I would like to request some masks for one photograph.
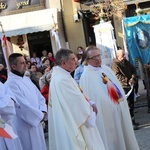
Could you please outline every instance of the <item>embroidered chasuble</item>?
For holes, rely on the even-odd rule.
[[[103,66],[99,68],[95,68],[89,65],[84,67],[84,71],[80,79],[80,85],[83,91],[88,98],[95,102],[98,109],[98,113],[96,123],[104,144],[106,150],[139,150],[139,147],[136,140],[134,133],[128,106],[125,96],[124,92],[119,82],[110,68],[106,66]]]
[[[77,84],[70,74],[70,73],[63,69],[57,66],[53,68],[53,71],[50,86],[51,94],[49,98],[49,112],[48,116],[49,122],[49,150],[105,150],[104,146],[99,133],[96,126],[96,124],[95,127],[88,127],[84,125],[86,121],[89,117],[93,110],[89,103],[85,98],[83,94],[80,90]]]

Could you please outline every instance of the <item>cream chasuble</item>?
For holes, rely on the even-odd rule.
[[[75,81],[68,72],[58,66],[53,68],[52,78],[51,80],[50,87],[51,95],[49,101],[49,115],[48,120],[49,118],[49,150],[105,150],[99,133],[96,126],[94,128],[90,127],[86,127],[84,124],[92,112],[92,108],[89,103],[86,100],[78,87],[77,83]]]
[[[136,140],[133,129],[129,112],[127,101],[126,101],[124,92],[119,82],[110,68],[106,66],[103,66],[99,68],[95,68],[89,65],[84,67],[84,71],[80,79],[80,85],[85,94],[93,101],[95,102],[98,109],[98,113],[96,123],[104,144],[106,150],[139,150],[139,147]]]

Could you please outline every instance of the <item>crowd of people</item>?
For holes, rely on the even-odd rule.
[[[17,137],[14,139],[0,137],[0,149],[5,150],[47,150],[44,137],[44,132],[48,132],[49,144],[49,150],[140,150],[133,131],[137,129],[139,124],[135,122],[134,113],[134,86],[136,79],[136,69],[126,60],[124,51],[121,49],[118,50],[116,59],[113,61],[112,68],[102,65],[101,51],[96,46],[91,45],[84,50],[80,45],[77,49],[78,53],[76,56],[72,50],[63,48],[58,50],[54,58],[51,52],[47,53],[47,51],[43,49],[41,58],[37,57],[36,53],[34,52],[31,58],[25,57],[22,54],[14,53],[9,56],[9,64],[11,71],[7,74],[5,79],[0,84],[1,93],[0,96],[0,122],[11,125]]]

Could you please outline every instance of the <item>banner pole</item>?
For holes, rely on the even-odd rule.
[[[1,43],[4,57],[6,65],[7,71],[8,74],[10,71],[8,60],[9,55],[8,57],[9,54],[6,52],[8,51],[7,48],[7,37],[6,39],[5,34],[2,23],[1,22],[0,20],[0,24],[2,32],[3,37],[1,37]]]
[[[122,27],[123,39],[123,43],[126,56],[126,59],[129,60],[129,54],[127,48],[126,38],[124,26],[123,19],[122,21]]]

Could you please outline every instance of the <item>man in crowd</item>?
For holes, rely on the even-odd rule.
[[[41,61],[43,61],[43,59],[48,57],[47,52],[47,50],[42,50],[42,54]]]
[[[30,71],[30,77],[31,81],[35,84],[38,89],[40,90],[39,81],[39,80],[42,75],[42,73],[38,71],[36,64],[32,63],[30,67],[29,73]]]
[[[35,63],[38,69],[39,68],[41,67],[41,61],[39,57],[38,58],[36,52],[33,52],[32,57],[30,61],[31,63]]]
[[[119,82],[115,76],[113,72],[109,67],[101,65],[102,62],[100,50],[94,46],[89,46],[85,52],[86,58],[88,64],[89,65],[84,67],[84,71],[81,76],[80,81],[80,85],[85,94],[96,103],[98,110],[97,121],[96,123],[105,146],[106,150],[139,150],[139,147],[136,140],[133,129],[130,116],[128,107],[124,92]]]
[[[83,94],[79,88],[76,82],[72,77],[70,73],[74,71],[77,65],[77,60],[75,54],[71,50],[65,49],[60,49],[56,54],[55,59],[56,57],[56,67],[53,67],[53,70],[50,84],[51,96],[49,100],[49,113],[49,149],[52,150],[103,150],[105,149],[101,140],[101,138],[96,126],[94,123],[95,121],[91,121],[87,118],[91,118],[95,120],[97,111],[95,104],[85,98]]]
[[[24,57],[20,54],[18,53],[14,53],[9,56],[9,63],[11,70],[11,71],[8,75],[8,79],[5,83],[7,87],[10,87],[16,98],[16,100],[20,105],[20,109],[16,109],[16,120],[14,121],[17,131],[19,137],[23,148],[25,150],[46,150],[46,146],[44,136],[43,130],[42,123],[41,123],[45,117],[47,110],[44,97],[42,96],[40,92],[37,88],[28,77],[24,76],[24,73],[26,69],[26,65]]]
[[[112,68],[116,76],[120,82],[123,88],[125,93],[127,96],[127,101],[129,106],[130,112],[131,117],[134,129],[137,130],[139,124],[135,122],[134,113],[134,85],[136,81],[136,68],[126,59],[125,52],[121,49],[120,48],[117,52],[117,59],[114,59],[113,61]]]
[[[14,118],[16,114],[14,103],[14,102],[17,103],[13,100],[14,96],[12,96],[9,89],[3,85],[0,81],[0,120],[3,121],[3,122],[8,124],[15,130],[15,127],[13,123]],[[0,137],[0,150],[22,150],[22,147],[20,141],[18,137],[16,139],[6,138]],[[0,126],[1,128],[1,124],[2,122],[0,122]],[[14,130],[15,134],[18,134],[15,132]]]
[[[86,65],[85,57],[84,53],[81,59],[81,62],[77,68],[75,69],[74,76],[75,81],[79,84],[79,82],[81,75],[82,74],[84,69],[84,65]]]
[[[81,60],[84,53],[84,51],[83,47],[79,46],[77,48],[78,54],[77,52],[78,64],[79,66],[81,64]]]

